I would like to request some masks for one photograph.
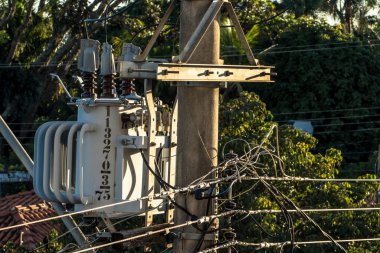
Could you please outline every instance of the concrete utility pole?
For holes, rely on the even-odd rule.
[[[189,83],[180,83],[177,90],[178,104],[178,135],[177,166],[176,185],[181,186],[186,186],[196,179],[210,171],[211,167],[217,165],[218,125],[219,93],[218,84],[193,82]],[[181,0],[180,39],[180,44],[181,52],[184,47],[210,5],[211,0]],[[198,47],[188,62],[188,63],[211,64],[219,64],[220,38],[219,25],[217,20],[213,22]],[[174,253],[193,253],[199,241],[202,237],[202,232],[191,226],[189,226],[176,232],[179,236],[174,242]],[[186,208],[190,213],[200,217],[207,215],[205,211],[209,210],[208,215],[214,211],[213,200],[208,208],[207,205],[208,200],[196,200],[193,195],[178,195],[176,198],[177,203]],[[175,212],[174,220],[176,224],[184,223],[192,218],[182,210],[177,208]],[[201,249],[214,243],[214,239],[212,235],[207,234],[204,239]]]

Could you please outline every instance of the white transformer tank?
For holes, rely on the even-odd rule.
[[[161,212],[162,199],[148,200],[140,200],[141,197],[150,196],[162,190],[157,180],[152,179],[152,174],[147,167],[154,171],[166,181],[173,184],[174,172],[173,148],[170,129],[171,119],[169,112],[155,108],[151,117],[145,99],[138,101],[124,101],[117,99],[104,99],[77,99],[76,104],[78,108],[78,120],[69,122],[47,122],[38,128],[35,138],[35,148],[34,185],[36,193],[45,200],[71,204],[75,204],[75,211],[84,210],[89,210],[88,216],[97,216],[105,214],[109,217],[115,217],[127,214],[143,213],[156,207],[155,212]],[[94,208],[101,207],[106,205],[110,207],[92,210]]]

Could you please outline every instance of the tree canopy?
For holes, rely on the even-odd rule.
[[[266,108],[266,106],[255,93],[242,92],[238,98],[229,99],[223,102],[220,112],[221,122],[220,128],[221,134],[221,146],[229,143],[227,150],[232,149],[242,156],[248,147],[243,142],[248,142],[253,146],[258,145],[267,133],[272,125],[277,123],[273,122],[273,116]],[[302,209],[313,208],[343,208],[368,207],[376,205],[375,195],[379,188],[379,183],[321,182],[292,182],[275,182],[271,183],[278,189],[297,203]],[[339,178],[339,167],[342,161],[342,155],[340,151],[334,148],[329,148],[324,154],[312,152],[318,142],[315,138],[306,133],[288,126],[284,125],[279,127],[279,136],[280,157],[283,162],[283,170],[287,175],[314,178]],[[367,238],[376,237],[380,231],[377,225],[380,213],[359,213],[351,211],[348,212],[326,213],[311,213],[310,215],[324,230],[335,238]],[[236,227],[239,240],[254,242],[276,242],[290,240],[285,219],[279,214],[264,214],[247,217],[251,221],[238,223]],[[263,185],[259,182],[250,182],[239,185],[235,184],[234,195],[239,196],[238,205],[242,208],[251,210],[270,209],[279,209],[279,206]],[[308,221],[295,215],[293,217],[296,241],[324,240],[322,234]],[[380,244],[353,243],[349,245],[349,252],[379,252]],[[322,245],[303,246],[295,252],[335,252],[335,248],[330,245]],[[276,171],[274,164],[268,166],[263,175],[268,176],[279,176],[282,171]],[[264,145],[268,148],[275,145],[277,135],[273,134],[271,140]],[[375,175],[368,174],[360,176],[360,178],[375,178]],[[252,252],[252,249],[239,248],[239,252]],[[278,252],[268,249],[256,252]],[[262,164],[272,164],[268,161],[262,160]],[[243,191],[245,195],[240,196]]]
[[[280,160],[286,175],[314,178],[342,178],[346,177],[375,178],[375,174],[367,174],[374,170],[379,140],[380,120],[379,88],[380,68],[378,44],[380,27],[378,18],[370,15],[370,11],[379,1],[346,0],[342,1],[290,0],[276,2],[265,0],[232,1],[253,51],[263,65],[273,65],[277,73],[276,84],[233,84],[225,93],[221,92],[222,102],[220,110],[220,147],[229,142],[228,148],[241,155],[245,153],[246,143],[256,145],[262,141],[274,124],[278,130],[279,157],[274,161],[264,157],[260,160],[267,168],[262,175],[273,176],[279,175],[283,172],[275,169]],[[75,111],[67,105],[55,82],[50,79],[49,73],[59,73],[74,95],[80,94],[80,85],[72,80],[71,76],[77,72],[76,63],[79,47],[79,39],[89,37],[103,41],[108,40],[114,47],[115,55],[119,55],[123,42],[131,42],[142,47],[146,45],[170,1],[159,0],[112,1],[0,0],[0,92],[3,96],[0,105],[1,112],[31,153],[33,134],[37,126],[48,120],[66,120],[75,117]],[[379,184],[370,182],[275,182],[270,183],[302,208],[371,207],[378,205],[374,197],[379,189]],[[365,238],[378,237],[380,231],[378,227],[379,212],[349,212],[310,214],[313,219],[335,238]],[[274,242],[290,240],[285,218],[278,213],[247,217],[251,222],[238,222],[239,239],[254,242]],[[241,192],[253,187],[248,193],[238,197],[238,204],[244,209],[279,209],[279,205],[263,184],[250,181],[234,186],[234,193]],[[243,51],[226,13],[222,11],[220,19],[221,26],[221,56],[227,64],[247,64]],[[150,56],[168,58],[179,53],[178,39],[180,10],[177,5]],[[306,220],[293,215],[296,240],[318,240],[323,238],[320,232]],[[346,244],[350,252],[380,252],[380,244],[376,242]],[[1,168],[15,166],[16,158],[0,140]],[[313,137],[288,125],[291,120],[309,120],[314,126]],[[295,252],[334,252],[332,245],[319,245],[315,247],[301,247]],[[155,92],[167,100],[174,100],[175,93],[158,82]],[[268,150],[276,146],[276,135],[274,131],[264,145]],[[84,19],[94,19],[120,13],[106,22],[84,22]],[[339,22],[335,25],[329,24],[321,13],[334,15]],[[240,252],[253,252],[248,248],[240,248]]]

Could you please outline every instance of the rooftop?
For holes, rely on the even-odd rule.
[[[0,198],[0,227],[6,227],[14,225],[26,223],[32,221],[43,219],[56,214],[51,206],[36,195],[34,191],[27,191],[16,194]],[[8,242],[12,242],[16,245],[20,245],[29,250],[35,249],[52,230],[54,228],[58,229],[58,225],[51,222],[43,222],[3,231],[0,231],[0,245],[4,245]]]

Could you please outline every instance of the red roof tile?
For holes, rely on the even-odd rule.
[[[33,192],[35,191],[28,191],[0,198],[0,227],[8,227],[17,224],[21,224],[36,220],[38,220],[49,217],[55,214],[55,213],[49,203],[46,203]],[[3,245],[10,241],[17,245],[20,245],[29,250],[35,249],[49,233],[54,228],[58,229],[58,225],[51,222],[44,222],[40,223],[34,224],[3,231],[0,231],[0,245]]]

